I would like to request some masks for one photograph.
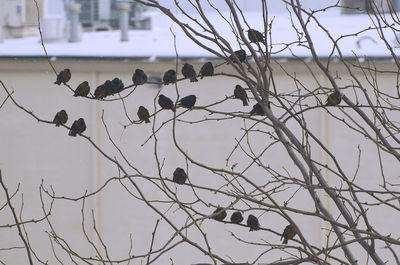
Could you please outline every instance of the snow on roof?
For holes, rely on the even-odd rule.
[[[119,30],[98,32],[85,32],[82,37],[82,41],[77,43],[61,42],[45,43],[49,56],[63,57],[138,58],[156,59],[165,57],[170,58],[175,58],[174,37],[171,31],[176,35],[176,47],[180,57],[216,57],[213,54],[199,47],[188,38],[178,26],[173,24],[168,18],[158,13],[151,12],[152,30],[129,30],[129,41],[121,43]],[[325,12],[318,17],[321,24],[327,29],[334,39],[347,35],[351,35],[340,39],[338,43],[343,55],[347,57],[361,56],[376,57],[389,57],[390,53],[385,44],[379,37],[377,30],[373,29],[374,25],[368,15],[343,15],[339,13]],[[273,56],[281,58],[285,57],[289,58],[293,56],[310,57],[310,51],[305,47],[306,43],[299,45],[299,35],[303,42],[305,37],[297,34],[288,15],[280,14],[274,15],[270,14],[268,19],[273,20],[271,35]],[[28,37],[20,39],[6,39],[0,46],[0,56],[17,57],[45,56],[39,37]],[[316,23],[311,20],[307,27],[314,41],[314,45],[319,56],[327,57],[332,53],[333,43]],[[209,13],[208,17],[219,33],[227,39],[234,50],[239,49],[239,44],[227,23],[216,13]],[[246,12],[245,16],[250,27],[262,31],[263,25],[260,13]],[[394,34],[388,29],[384,29],[385,36],[394,49],[397,55],[399,50]],[[213,43],[202,42],[210,47],[216,47]],[[364,32],[369,26],[373,28]],[[286,47],[287,43],[293,43]]]

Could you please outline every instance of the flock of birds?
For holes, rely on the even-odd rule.
[[[293,239],[296,234],[296,229],[292,224],[288,224],[285,228],[281,236],[281,241],[283,238],[283,244],[287,244],[289,239]],[[184,169],[177,167],[173,174],[173,182],[182,185],[185,183],[188,177]],[[246,223],[250,231],[256,231],[260,229],[260,225],[257,217],[251,214],[250,214],[247,219]],[[219,221],[223,221],[227,216],[227,212],[223,209],[225,208],[217,207],[215,211],[211,215],[213,219]],[[232,213],[230,219],[231,223],[236,224],[240,224],[244,219],[242,214],[239,210]]]
[[[121,92],[124,88],[123,82],[117,77],[112,80],[107,80],[95,89],[94,94],[94,99],[103,99],[108,96]],[[86,125],[83,118],[74,121],[69,132],[69,136],[75,136],[82,133],[86,130]],[[190,79],[191,82],[198,82],[196,71],[191,64],[185,63],[181,71],[185,79]],[[234,98],[241,100],[244,106],[248,106],[249,98],[244,88],[240,85],[236,85],[234,91]],[[132,77],[132,81],[135,86],[146,84],[148,78],[142,69],[136,69]],[[160,94],[158,99],[158,103],[162,109],[168,109],[175,112],[175,107],[173,101],[167,96]],[[188,109],[193,109],[197,99],[195,95],[189,95],[179,100],[177,106],[181,106]],[[247,57],[245,50],[241,49],[236,51],[228,57],[228,62],[241,63],[245,61]],[[75,97],[80,96],[87,97],[90,91],[89,82],[85,81],[78,85],[74,92]],[[247,31],[250,42],[255,43],[264,42],[265,39],[262,33],[252,28]],[[55,84],[60,85],[63,83],[66,84],[71,78],[71,71],[67,68],[58,73]],[[337,106],[341,101],[342,96],[337,90],[328,96],[325,106]],[[164,85],[172,84],[177,82],[177,74],[175,70],[171,69],[164,73],[163,80]],[[201,68],[199,74],[201,79],[205,77],[214,75],[214,67],[211,62],[207,62]],[[143,106],[139,106],[137,114],[141,122],[150,123],[150,114],[147,108]],[[54,117],[53,122],[58,126],[67,122],[68,116],[65,110],[60,110]],[[250,115],[265,115],[264,108],[257,102],[250,111]],[[268,108],[270,108],[270,104],[268,101]]]
[[[112,80],[107,80],[95,89],[94,94],[94,98],[99,100],[111,95],[121,92],[124,88],[123,82],[117,77]],[[202,66],[198,76],[192,64],[184,63],[181,72],[185,79],[190,79],[190,82],[198,82],[198,77],[202,78],[214,75],[214,67],[211,62],[207,62]],[[68,135],[73,136],[83,133],[86,129],[86,125],[83,118],[79,118],[73,122]],[[249,98],[244,88],[240,85],[236,85],[234,91],[234,98],[241,100],[244,106],[248,106]],[[146,83],[148,79],[144,71],[140,69],[136,69],[132,77],[132,81],[135,86],[142,85]],[[197,99],[195,95],[189,95],[182,98],[177,102],[177,106],[181,106],[188,109],[193,109]],[[174,103],[170,98],[160,93],[158,103],[162,109],[176,111]],[[173,182],[183,185],[188,177],[183,168],[176,168],[173,174]],[[74,97],[78,96],[87,97],[90,91],[90,87],[88,82],[84,81],[74,90]],[[289,239],[293,239],[296,234],[296,230],[293,225],[289,224],[285,228],[282,234],[283,244],[287,244]],[[241,49],[236,51],[227,58],[234,63],[242,63],[247,57],[245,50]],[[266,40],[262,33],[253,29],[247,30],[249,40],[254,43],[263,42]],[[328,96],[325,106],[337,106],[341,101],[342,96],[337,90]],[[171,69],[164,73],[163,80],[164,85],[172,84],[177,82],[177,74],[175,70]],[[57,75],[56,85],[66,84],[71,78],[71,73],[69,69],[65,69]],[[53,120],[56,126],[67,123],[68,117],[65,110],[58,111]],[[139,106],[137,114],[141,122],[150,123],[150,115],[148,110],[143,106]],[[247,219],[247,225],[251,231],[259,230],[260,226],[258,218],[250,214]],[[212,218],[218,221],[223,221],[227,215],[226,211],[222,208],[218,207],[213,213]],[[231,223],[240,224],[244,219],[240,211],[236,211],[230,216]],[[266,115],[261,105],[257,103],[250,112],[250,115]]]

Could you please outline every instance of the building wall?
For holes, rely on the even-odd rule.
[[[12,192],[20,182],[20,192],[24,194],[23,218],[27,220],[42,217],[39,187],[42,182],[46,190],[52,187],[59,196],[79,197],[86,192],[97,191],[107,180],[118,176],[118,170],[82,137],[69,137],[65,128],[39,122],[20,110],[8,100],[0,110],[0,166],[4,180]],[[18,102],[43,120],[51,121],[58,110],[66,109],[69,116],[68,126],[77,118],[84,117],[87,125],[86,134],[111,157],[116,156],[126,166],[108,139],[102,121],[102,114],[111,136],[128,158],[144,175],[158,178],[158,172],[154,158],[155,146],[154,138],[142,146],[151,133],[153,123],[135,125],[124,128],[129,122],[120,101],[108,102],[92,101],[82,98],[74,98],[67,87],[54,85],[55,76],[45,59],[1,59],[0,64],[0,77]],[[142,202],[136,199],[117,181],[113,181],[100,194],[85,201],[84,222],[90,238],[96,238],[92,225],[92,209],[101,238],[109,245],[109,251],[114,259],[126,257],[130,247],[130,232],[133,240],[133,255],[139,255],[147,252],[151,242],[151,237],[158,215]],[[358,179],[365,187],[376,187],[380,182],[380,171],[373,145],[368,144],[358,135],[349,134],[345,127],[321,108],[306,113],[309,128],[328,146],[347,172],[354,172],[358,155],[356,146],[360,145],[363,151]],[[243,119],[221,121],[211,121],[207,124],[177,124],[176,131],[178,142],[189,155],[203,163],[216,167],[224,167],[227,155],[231,152],[238,138],[242,135]],[[72,72],[71,87],[75,88],[81,81],[88,80],[93,89],[107,79],[118,77],[126,84],[131,84],[131,76],[135,68],[142,68],[150,75],[161,76],[165,70],[176,67],[174,62],[142,62],[126,60],[64,60],[59,58],[53,62],[57,70],[69,67]],[[205,219],[201,226],[208,235],[213,248],[234,259],[245,262],[266,249],[250,245],[244,250],[243,245],[232,239],[230,232],[246,240],[279,242],[279,237],[265,232],[249,232],[248,228],[234,226]],[[73,250],[84,252],[88,256],[96,255],[82,234],[81,202],[57,200],[50,218],[59,235],[69,241]],[[197,83],[182,82],[178,87],[180,95],[197,94],[199,107],[231,95],[236,82],[230,78],[216,77],[202,79]],[[171,123],[161,129],[157,135],[158,143],[157,152],[164,165],[162,172],[163,178],[171,178],[175,167],[186,167],[185,158],[174,148]],[[144,105],[153,113],[158,88],[149,84],[137,88],[133,94],[125,100],[126,110],[131,119],[136,119],[137,106]],[[160,257],[154,264],[169,264],[172,257],[177,264],[209,262],[203,255],[186,244],[182,244],[172,251]],[[326,240],[322,232],[325,224],[318,220],[304,216],[291,214],[307,239],[314,244],[323,245]],[[27,224],[26,229],[31,233],[30,241],[42,259],[46,260],[52,255],[48,235],[42,232],[50,229],[44,224]],[[275,168],[284,168],[290,172],[297,172],[281,145],[275,145],[261,158],[265,163]],[[283,67],[290,73],[296,73],[296,77],[308,88],[315,88],[319,85],[302,64],[293,62],[282,62]],[[390,214],[374,208],[370,210],[371,220],[388,233],[394,234],[399,232],[396,218],[381,218]],[[188,176],[194,184],[209,185],[210,181],[217,187],[222,185],[224,181],[191,164]],[[164,194],[145,178],[135,177],[135,181],[149,199],[156,200],[166,199]],[[280,93],[292,91],[296,86],[275,63],[275,81]],[[280,232],[286,225],[279,216],[266,213],[260,217],[261,225]],[[185,215],[177,206],[159,203],[158,207],[179,225],[184,225]],[[7,264],[26,264],[26,258],[23,250],[5,251],[0,259]],[[305,191],[300,190],[288,206],[313,211],[313,205]],[[175,232],[161,219],[154,250],[167,242]],[[0,249],[11,244],[21,245],[16,229],[4,229],[0,230],[0,238],[10,238],[7,242],[0,240]],[[190,201],[195,199],[189,187],[177,187],[170,182],[166,183],[182,201]],[[254,152],[260,152],[271,138],[255,133],[250,140]],[[231,201],[199,190],[199,195],[214,205],[226,206]],[[231,99],[221,108],[248,112],[255,103],[253,99],[249,107],[243,107],[240,101]],[[388,179],[395,179],[398,174],[398,164],[387,157],[385,172]],[[239,163],[235,169],[240,170],[252,161],[241,153],[235,153],[231,159],[232,164]],[[193,111],[183,115],[182,119],[194,121],[206,117],[207,113],[200,111]],[[267,176],[256,169],[245,173],[256,183],[262,183]],[[173,116],[171,111],[162,111],[157,117],[156,128]],[[395,75],[382,76],[378,79],[382,88],[394,83]],[[1,224],[13,222],[7,209],[0,212]],[[332,71],[340,71],[343,83],[349,82],[344,69],[337,65],[332,65]],[[160,91],[176,99],[175,86],[166,86]],[[326,156],[316,149],[312,152],[321,163],[329,163]],[[329,86],[328,81],[314,67],[317,80],[324,86]],[[272,251],[262,262],[281,257],[283,252]],[[328,181],[333,185],[341,184],[330,172],[324,172]],[[189,229],[188,233],[202,243],[201,236],[196,229]],[[276,201],[284,201],[288,194],[284,192],[275,196]],[[21,205],[21,196],[17,195],[13,201],[18,210]],[[202,205],[200,209],[205,214],[213,212],[213,208]],[[391,69],[391,63],[377,63],[381,69]],[[295,123],[287,122],[296,134],[301,135]],[[134,195],[138,195],[134,188],[126,181],[122,181]],[[4,90],[0,88],[0,102],[7,98]],[[331,109],[332,114],[341,115],[340,109]],[[44,196],[47,208],[50,204],[49,196]],[[0,201],[4,203],[4,194],[0,191]],[[259,215],[264,212],[255,210],[252,214]],[[202,63],[194,63],[196,69],[200,68]],[[100,246],[99,239],[94,239],[95,245]],[[365,255],[357,257],[364,259]]]

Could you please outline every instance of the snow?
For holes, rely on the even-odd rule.
[[[158,13],[150,13],[152,20],[152,30],[129,30],[129,42],[120,42],[120,30],[101,32],[84,32],[82,38],[82,42],[72,43],[65,41],[50,43],[45,43],[49,56],[62,57],[106,57],[129,58],[139,58],[155,60],[159,58],[175,58],[174,39],[172,32],[176,35],[176,47],[180,57],[215,57],[215,55],[197,45],[186,36],[183,31],[168,18]],[[390,53],[385,44],[379,37],[377,30],[373,29],[374,25],[370,17],[366,15],[342,15],[338,12],[325,12],[318,16],[319,22],[332,36],[336,40],[342,36],[349,35],[340,39],[338,43],[343,56],[350,57],[358,56],[379,57],[389,57]],[[290,58],[294,55],[307,58],[311,56],[310,52],[306,45],[304,34],[297,34],[287,14],[280,13],[275,15],[269,13],[269,20],[273,20],[271,34],[273,56],[279,58]],[[40,57],[45,55],[39,37],[28,37],[20,39],[6,39],[0,46],[0,56],[19,57],[29,56]],[[326,34],[314,21],[310,20],[308,24],[308,30],[313,39],[317,54],[322,57],[328,57],[332,53],[333,43]],[[237,50],[240,46],[233,33],[230,26],[216,13],[209,12],[208,16],[212,24],[220,34],[228,40],[233,50]],[[246,12],[245,17],[250,27],[262,31],[263,27],[261,14],[256,12]],[[395,54],[399,53],[398,44],[395,40],[395,34],[389,29],[383,29],[386,38],[394,49]],[[215,44],[203,39],[201,42],[208,47],[216,48]],[[181,16],[182,21],[191,22],[188,18]],[[300,28],[296,24],[297,30],[301,32]],[[202,29],[199,33],[206,34]],[[228,14],[227,19],[231,20]],[[292,44],[287,46],[287,42]]]

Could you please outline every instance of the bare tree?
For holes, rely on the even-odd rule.
[[[116,101],[122,104],[129,123],[120,127],[125,133],[151,122],[151,131],[137,152],[151,145],[143,154],[149,162],[145,165],[132,158],[123,143],[118,141],[105,117],[113,114],[103,110],[102,129],[111,148],[100,147],[85,131],[86,126],[77,120],[71,127],[64,122],[61,113],[52,121],[38,116],[15,99],[11,90],[1,81],[8,100],[33,118],[50,126],[55,122],[67,131],[84,139],[115,168],[115,173],[96,190],[89,190],[79,196],[60,194],[44,182],[39,186],[43,215],[36,220],[27,221],[17,214],[12,198],[20,191],[10,192],[0,173],[0,181],[6,196],[1,211],[11,210],[12,224],[0,224],[1,229],[15,227],[22,243],[0,251],[24,250],[31,264],[37,263],[47,264],[48,257],[44,258],[39,254],[41,246],[35,246],[25,225],[44,223],[54,257],[60,264],[140,264],[155,264],[168,253],[183,254],[175,251],[184,245],[212,264],[299,264],[304,263],[327,264],[399,264],[399,228],[389,224],[389,220],[398,220],[400,214],[398,173],[400,141],[398,137],[399,85],[400,64],[396,51],[400,21],[389,0],[385,4],[385,12],[378,3],[370,0],[367,14],[373,26],[368,25],[358,31],[337,36],[320,19],[327,11],[347,8],[338,2],[319,10],[306,10],[299,0],[282,1],[286,6],[291,28],[298,38],[294,42],[278,43],[274,38],[275,18],[270,16],[267,0],[259,0],[262,11],[256,28],[234,0],[224,0],[228,13],[213,7],[213,1],[188,0],[189,7],[184,8],[175,0],[176,13],[163,6],[163,1],[134,0],[143,5],[158,9],[178,26],[193,43],[217,57],[197,71],[189,65],[183,66],[176,46],[176,63],[165,73],[161,88],[153,99],[142,103],[150,108],[140,107],[135,119],[127,111],[129,102],[141,85],[151,83],[140,69],[133,73],[132,84],[124,86],[118,78],[100,84],[92,94],[88,94],[83,85],[79,91],[69,85],[70,75],[54,69],[59,84],[90,101],[100,100],[106,105]],[[129,251],[124,257],[114,257],[109,249],[121,243],[105,241],[96,221],[95,210],[85,207],[85,202],[116,186],[128,194],[130,199],[144,205],[157,216],[151,221],[152,231],[147,251],[139,252],[134,250],[135,238],[131,236]],[[53,224],[51,214],[58,201],[76,204],[81,210],[81,234],[95,255],[84,253],[68,241]],[[350,57],[344,54],[346,40],[372,31],[379,39],[373,40],[384,44],[393,63],[390,70],[373,58],[361,58],[355,53]],[[218,78],[232,79],[238,84],[232,87],[230,96],[216,98],[210,97],[206,105],[197,104],[195,96],[187,95],[184,86],[190,81],[201,83]],[[190,137],[182,134],[183,128],[191,128],[198,133],[206,133],[209,127],[220,125],[223,136],[218,141],[235,142],[223,161],[213,161],[212,154],[218,152],[218,145],[209,144],[207,153],[196,151],[195,135]],[[290,71],[278,58],[288,52],[304,70],[305,76]],[[324,137],[313,119],[321,113],[334,125],[329,129],[330,137]],[[329,56],[320,56],[319,38],[329,39]],[[223,236],[224,246],[213,244],[219,227],[229,230]],[[157,240],[164,224],[172,232],[166,242]],[[180,157],[180,164],[168,165],[168,154],[161,149],[167,145],[169,155]],[[247,250],[233,255],[229,250],[231,244]],[[167,131],[172,143],[162,143],[160,133]],[[309,234],[318,229],[324,241],[316,240]],[[286,87],[275,77],[281,72],[290,88]],[[296,51],[300,46],[309,56],[299,57]],[[214,9],[216,15],[211,17],[204,8]],[[172,99],[162,96],[168,87]],[[316,36],[310,33],[310,27],[321,32]],[[387,218],[389,226],[382,225],[381,218]],[[389,83],[392,87],[385,87],[382,80]],[[244,109],[237,109],[239,101]],[[154,196],[154,190],[163,195]]]

